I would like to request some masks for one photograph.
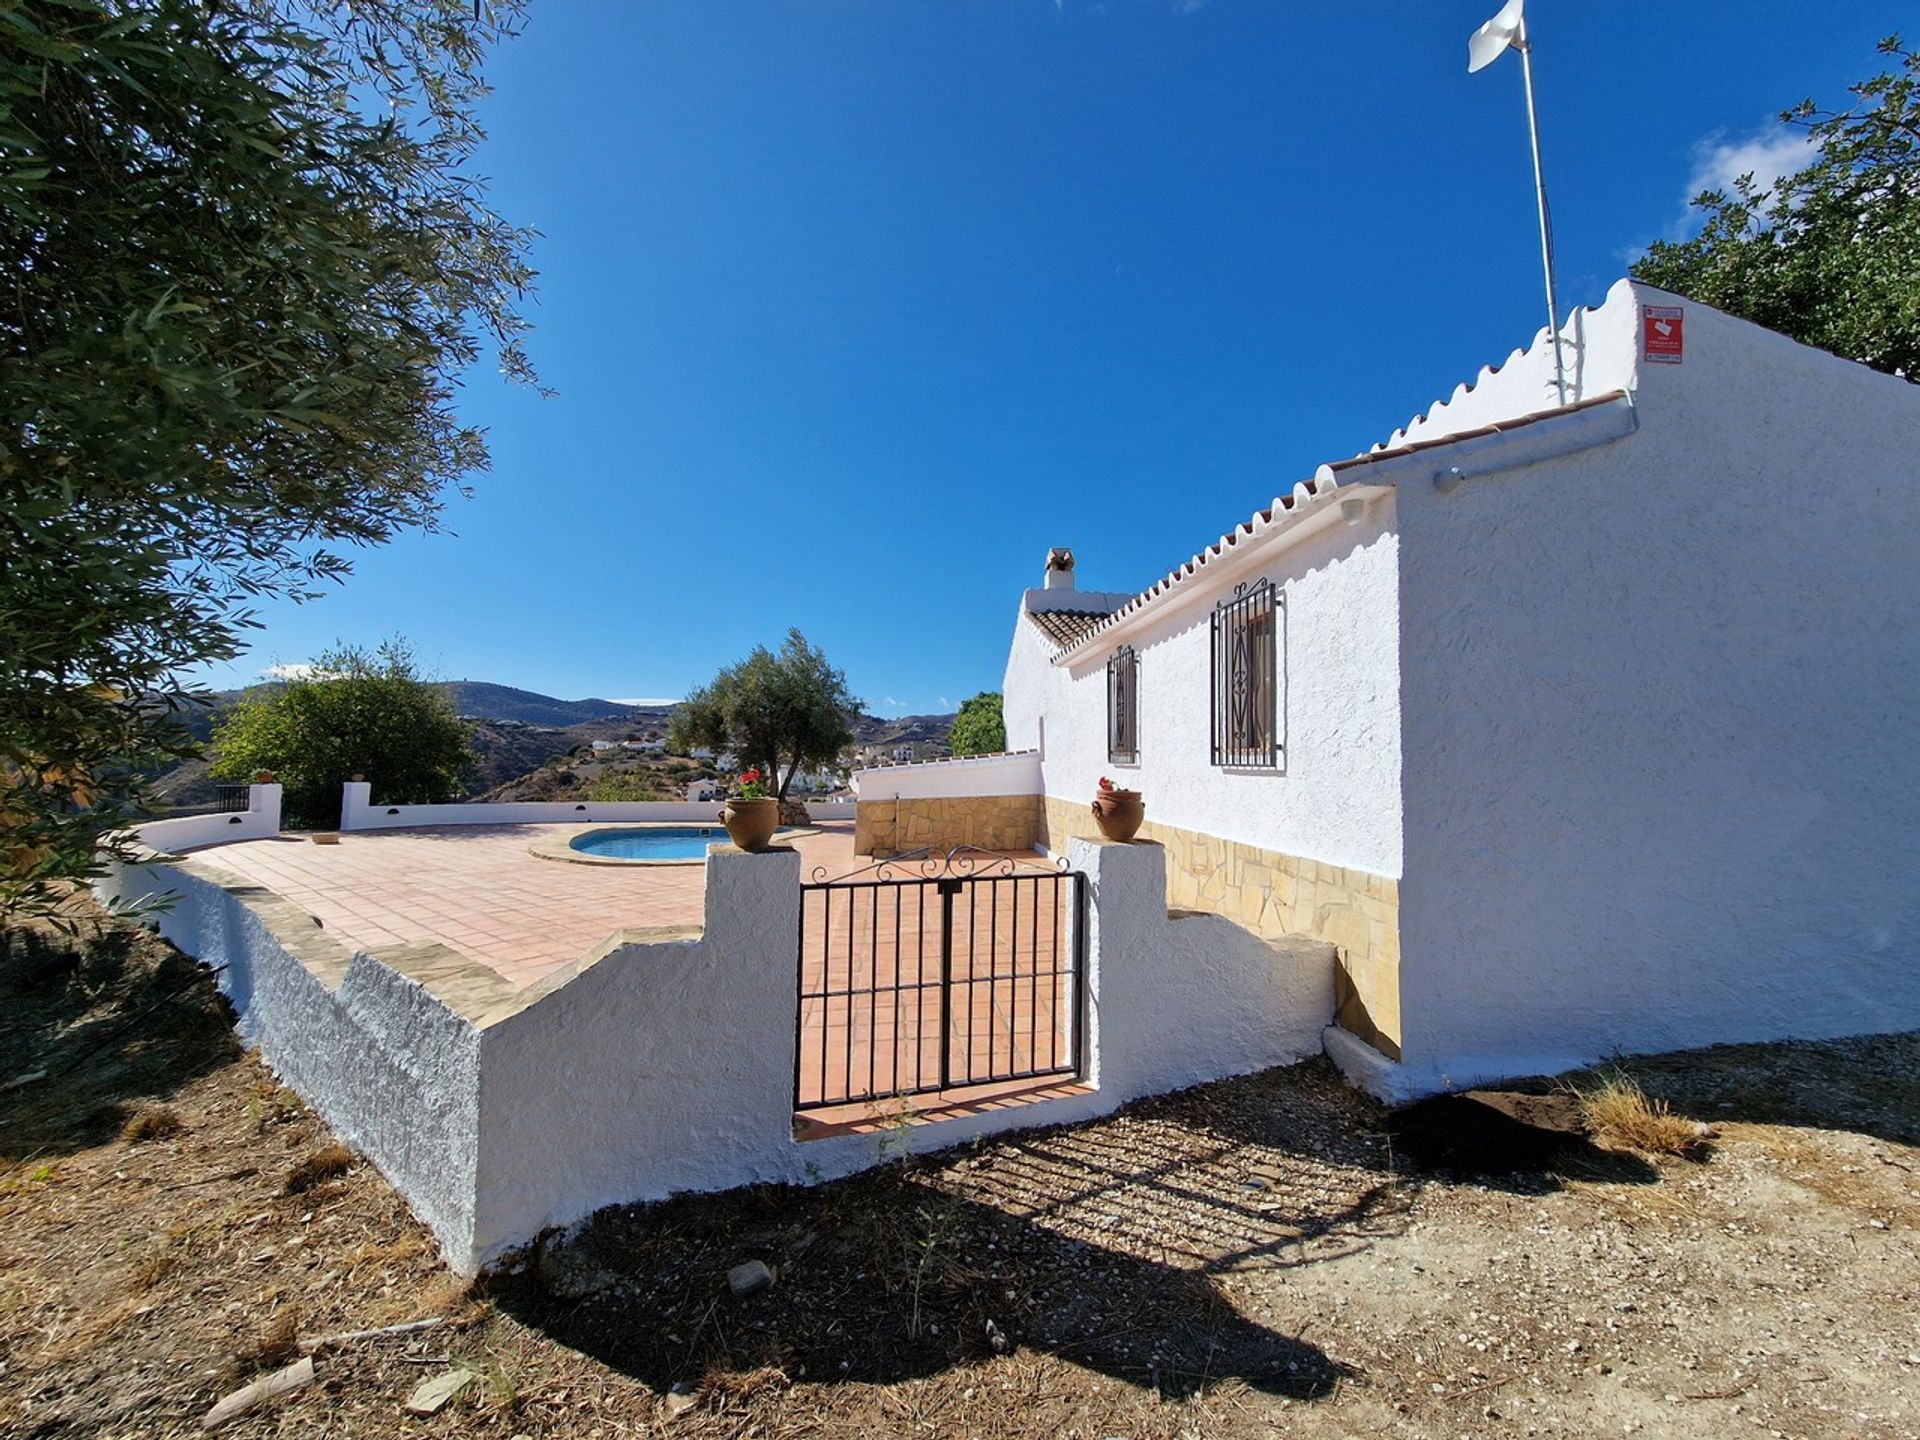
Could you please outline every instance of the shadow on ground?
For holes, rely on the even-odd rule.
[[[575,1239],[522,1272],[490,1281],[489,1298],[520,1321],[657,1389],[771,1366],[798,1380],[888,1383],[934,1375],[1014,1348],[1051,1354],[1171,1398],[1234,1379],[1269,1395],[1311,1400],[1329,1394],[1347,1371],[1310,1341],[1259,1324],[1234,1304],[1234,1272],[1336,1262],[1401,1229],[1411,1195],[1386,1164],[1376,1113],[1315,1064],[1149,1102],[1095,1126],[1032,1133],[811,1188],[773,1187],[601,1211]],[[757,1259],[775,1268],[776,1285],[739,1299],[727,1287],[728,1268]],[[585,1271],[598,1292],[573,1301],[553,1294]]]
[[[1580,1100],[1565,1086],[1534,1080],[1504,1087],[1437,1096],[1393,1112],[1387,1122],[1398,1153],[1427,1171],[1460,1181],[1520,1194],[1543,1194],[1560,1187],[1563,1177],[1623,1184],[1653,1184],[1659,1180],[1659,1169],[1638,1155],[1601,1147],[1589,1136]]]
[[[69,917],[69,930],[40,920],[0,926],[0,1155],[10,1159],[70,1153],[113,1137],[138,1102],[163,1100],[193,1080],[235,1059],[242,1051],[233,1031],[233,1015],[208,969],[155,936],[130,924],[98,921],[88,914]]]

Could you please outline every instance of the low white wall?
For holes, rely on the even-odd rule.
[[[223,970],[217,981],[236,1007],[240,1035],[341,1137],[372,1160],[405,1196],[456,1266],[471,1254],[478,1105],[479,1030],[412,979],[363,954],[352,955],[293,905],[255,887],[223,885],[185,864],[117,867],[95,887],[104,899],[172,898],[172,906],[153,915],[163,934],[185,952]]]
[[[432,1229],[454,1268],[469,1273],[539,1235],[611,1205],[766,1181],[805,1183],[846,1175],[899,1153],[944,1148],[987,1133],[1092,1118],[1137,1097],[1294,1061],[1316,1053],[1333,1005],[1331,948],[1268,944],[1216,916],[1169,917],[1161,847],[1075,840],[1070,859],[1087,876],[1086,1093],[931,1124],[799,1143],[791,1133],[800,855],[789,848],[749,855],[718,846],[709,852],[704,931],[630,938],[565,978],[459,1012],[410,976],[364,954],[349,954],[293,905],[257,888],[219,883],[192,862],[117,869],[102,894],[176,896],[162,928],[183,949],[219,967],[245,1036],[328,1123],[378,1165]]]
[[[1037,751],[997,755],[961,757],[909,765],[872,767],[853,772],[852,785],[860,802],[901,799],[956,798],[1041,794],[1041,762]]]
[[[133,834],[140,844],[158,853],[177,854],[202,846],[263,838],[279,832],[283,787],[275,783],[249,785],[249,808],[243,812],[200,815],[153,821],[134,827]]]
[[[1300,1060],[1320,1052],[1322,1031],[1334,1014],[1333,946],[1313,941],[1269,942],[1216,914],[1169,914],[1166,907],[1166,853],[1158,844],[1075,839],[1069,845],[1070,867],[1088,875],[1092,1082],[1099,1087],[1104,1110],[1132,1099]]]
[[[675,823],[717,825],[725,801],[555,802],[459,803],[387,806],[371,802],[371,782],[348,782],[342,785],[342,831],[443,826],[554,823]],[[806,801],[809,818],[818,821],[853,820],[856,804],[850,800]],[[246,838],[237,833],[222,838]]]

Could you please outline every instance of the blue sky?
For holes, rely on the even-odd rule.
[[[536,0],[528,31],[496,56],[483,167],[502,212],[541,231],[532,351],[553,399],[475,374],[462,404],[491,434],[495,468],[449,508],[451,532],[361,553],[353,579],[317,604],[272,606],[251,656],[211,678],[230,685],[342,641],[406,634],[438,677],[491,679],[568,697],[672,697],[794,624],[826,648],[875,711],[943,710],[1000,681],[1015,603],[1054,543],[1076,548],[1082,588],[1141,588],[1323,461],[1357,452],[1534,334],[1543,312],[1520,74],[1514,56],[1469,78],[1465,40],[1499,0],[1366,0],[1310,5],[1243,0]],[[1837,103],[1908,6],[1775,0],[1535,0],[1530,9],[1564,307],[1596,301],[1648,239],[1680,232],[1687,195],[1714,172],[1777,162],[1772,115],[1803,95]]]

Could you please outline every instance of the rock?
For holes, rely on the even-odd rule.
[[[762,1261],[752,1260],[729,1269],[727,1278],[729,1289],[736,1298],[745,1298],[770,1288],[774,1283],[775,1277],[771,1269]]]
[[[462,1369],[453,1369],[421,1382],[405,1402],[405,1409],[411,1414],[424,1417],[434,1415],[469,1388],[477,1378],[475,1372]]]
[[[699,1402],[696,1388],[686,1382],[677,1382],[669,1391],[665,1398],[665,1403],[669,1418],[679,1418],[693,1408]]]
[[[214,1430],[247,1413],[262,1404],[310,1384],[316,1379],[312,1358],[304,1358],[272,1373],[225,1397],[210,1409],[202,1422],[203,1430]]]
[[[555,1233],[542,1239],[537,1248],[535,1267],[536,1278],[544,1291],[554,1299],[577,1301],[606,1290],[619,1278],[577,1246]]]
[[[807,812],[804,802],[793,799],[783,799],[778,804],[778,823],[783,826],[810,826],[812,822]]]

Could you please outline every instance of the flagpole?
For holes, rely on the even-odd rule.
[[[1531,46],[1523,15],[1520,20],[1514,46],[1519,51],[1522,63],[1536,188],[1549,324],[1548,331],[1553,354],[1555,383],[1559,404],[1566,404],[1566,388],[1558,327],[1558,310],[1554,276],[1554,262],[1549,210],[1544,178],[1531,63]]]

